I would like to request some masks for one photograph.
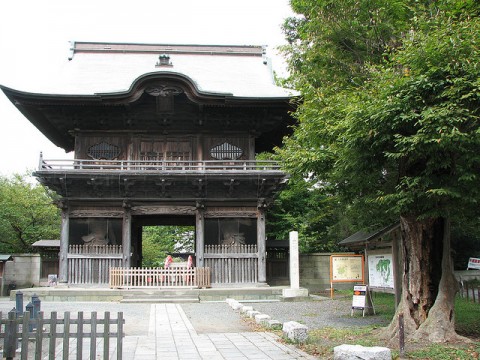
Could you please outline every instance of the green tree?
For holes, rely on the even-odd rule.
[[[194,234],[192,227],[186,226],[146,226],[142,228],[142,266],[149,267],[163,267],[164,265],[165,258],[172,253],[189,252],[193,252]]]
[[[28,174],[21,175],[17,174],[10,177],[0,177],[0,233],[2,234],[0,238],[0,251],[4,253],[27,253],[35,251],[30,245],[41,239],[58,239],[60,228],[60,216],[58,208],[53,203],[54,195],[41,185],[30,181],[32,180]]]
[[[404,270],[402,296],[397,312],[405,315],[407,336],[442,341],[455,339],[453,304],[456,288],[450,252],[450,224],[465,218],[464,213],[478,213],[480,160],[477,149],[480,145],[479,117],[480,113],[480,68],[478,4],[472,1],[334,1],[292,0],[292,8],[302,16],[286,22],[286,33],[291,45],[285,49],[290,61],[293,84],[303,93],[303,102],[295,113],[300,123],[279,153],[290,170],[300,175],[308,176],[338,197],[345,207],[357,207],[357,213],[372,206],[393,217],[400,217],[403,235],[403,252]],[[396,335],[397,320],[393,318],[388,336]]]

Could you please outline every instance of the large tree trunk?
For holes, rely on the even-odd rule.
[[[401,217],[403,270],[401,299],[395,315],[387,330],[393,345],[398,341],[398,316],[401,312],[404,316],[405,328],[405,338],[438,342],[458,340],[461,338],[455,333],[454,322],[454,299],[458,286],[453,274],[450,244],[450,224],[448,219],[440,218],[418,220],[413,217]]]

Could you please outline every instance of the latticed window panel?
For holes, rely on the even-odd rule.
[[[120,154],[120,149],[118,146],[104,142],[100,142],[89,147],[87,153],[92,159],[99,160],[113,160],[117,158]]]
[[[218,160],[236,160],[240,158],[243,154],[243,150],[240,148],[236,146],[226,142],[223,143],[212,148],[211,147],[210,153],[211,157]]]

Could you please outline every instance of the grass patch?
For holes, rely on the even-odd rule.
[[[455,359],[461,360],[474,359],[480,359],[480,304],[458,297],[455,302],[456,330],[459,334],[468,337],[475,342],[468,344],[458,344],[406,343],[407,352],[406,359],[440,360]],[[333,359],[333,347],[343,344],[356,344],[366,346],[388,346],[376,336],[379,329],[378,325],[358,328],[324,328],[309,331],[309,338],[305,344],[297,344],[298,347],[312,355],[325,359]],[[374,293],[372,297],[376,314],[389,321],[393,318],[395,311],[394,295],[385,293]],[[342,292],[337,301],[351,301],[351,290],[349,296]],[[398,350],[392,350],[394,359],[398,359]]]

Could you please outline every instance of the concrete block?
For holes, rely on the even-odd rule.
[[[290,321],[283,324],[282,330],[284,335],[285,336],[291,340],[295,342],[304,342],[307,340],[308,334],[308,327],[304,325],[294,321]]]
[[[304,288],[292,289],[294,288],[285,288],[287,289],[282,289],[282,295],[284,298],[295,297],[308,297],[308,289]]]
[[[350,345],[345,344],[338,346],[334,347],[334,360],[392,360],[391,349],[384,347],[366,347],[359,345]]]
[[[252,311],[254,310],[252,306],[242,306],[242,308],[240,310],[241,313],[245,315],[246,315],[248,311]]]
[[[249,310],[251,311],[247,311],[247,316],[250,318],[254,318],[256,314],[257,315],[261,313],[259,311]]]
[[[277,330],[281,330],[283,326],[283,325],[280,321],[272,319],[268,320],[267,319],[267,324],[266,326],[272,329]]]
[[[262,325],[266,325],[266,322],[272,318],[268,315],[264,314],[257,314],[256,316],[255,314],[255,319],[256,323]]]
[[[231,305],[232,309],[237,310],[241,309],[244,306],[241,303],[237,302],[232,302]]]

